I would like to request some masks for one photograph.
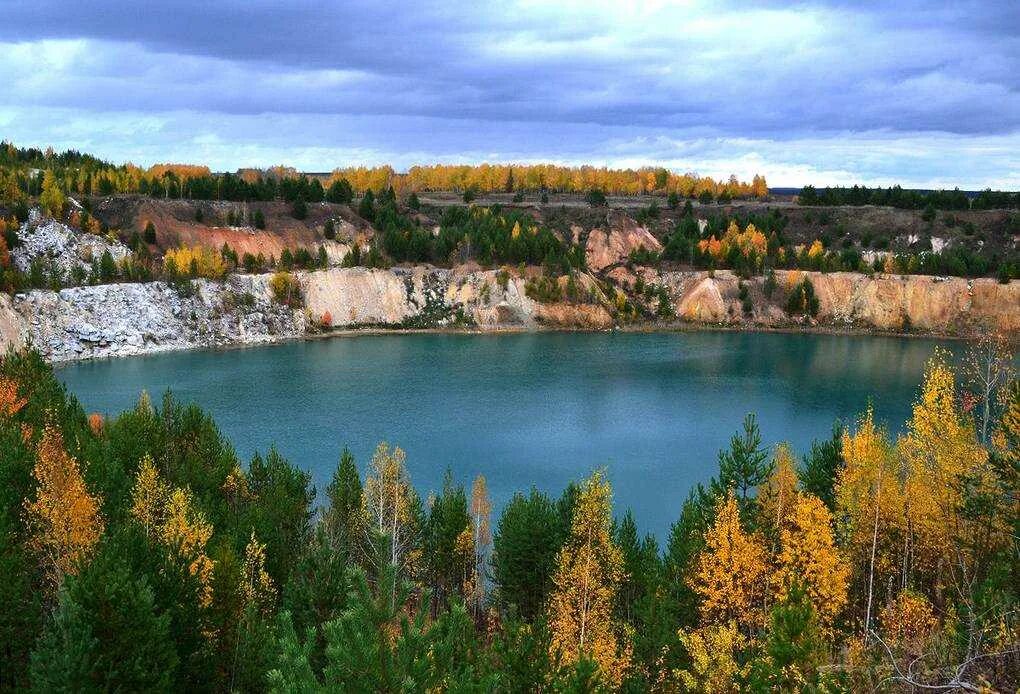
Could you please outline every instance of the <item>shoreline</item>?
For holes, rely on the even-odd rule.
[[[398,336],[431,335],[491,336],[556,333],[569,334],[648,334],[719,333],[798,334],[824,336],[869,337],[908,339],[923,339],[960,342],[968,340],[967,335],[913,332],[909,333],[862,329],[841,329],[828,326],[783,327],[763,326],[750,327],[678,322],[674,324],[637,326],[627,325],[604,329],[557,327],[539,328],[516,326],[483,329],[466,327],[394,328],[371,326],[357,328],[343,328],[325,332],[317,332],[298,335],[281,336],[277,339],[216,345],[196,345],[178,348],[158,349],[132,354],[115,354],[74,359],[45,360],[55,369],[76,364],[201,351],[217,351],[222,352],[284,345],[289,343],[390,335]]]

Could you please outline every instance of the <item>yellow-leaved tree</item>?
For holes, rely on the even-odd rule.
[[[724,624],[703,626],[694,630],[680,630],[678,638],[689,658],[688,667],[672,671],[673,686],[666,691],[678,690],[684,692],[711,694],[720,694],[739,691],[735,682],[747,673],[749,667],[739,665],[738,654],[747,645],[747,639],[742,635],[733,621]]]
[[[59,586],[66,575],[75,574],[83,562],[90,557],[104,530],[99,497],[88,491],[77,460],[66,452],[62,434],[56,425],[49,421],[44,428],[39,442],[33,474],[37,484],[35,499],[25,501],[26,523],[30,533],[28,543],[41,559],[48,579],[53,587]]]
[[[629,665],[629,654],[620,633],[621,629],[613,618],[619,585],[623,572],[623,559],[620,551],[613,541],[611,530],[611,489],[601,472],[596,472],[581,485],[572,516],[570,532],[558,556],[548,611],[552,637],[552,650],[567,664],[575,663],[583,656],[595,661],[605,679],[619,685]]]
[[[900,485],[898,463],[885,432],[875,426],[873,411],[870,405],[854,432],[845,431],[842,440],[842,448],[845,464],[839,474],[835,490],[841,535],[849,552],[856,585],[867,592],[864,627],[866,632],[871,628],[875,589],[884,585],[897,572],[896,551],[896,536],[903,519],[903,499]]]
[[[778,600],[784,600],[795,584],[799,584],[805,591],[823,628],[831,630],[837,617],[847,603],[849,568],[837,547],[833,538],[831,514],[822,501],[812,494],[798,494],[788,525],[782,531],[776,583]]]
[[[721,625],[732,621],[747,633],[760,628],[765,624],[764,601],[766,597],[765,579],[768,568],[768,557],[761,535],[745,533],[741,525],[738,506],[732,490],[717,506],[715,523],[705,533],[705,546],[698,558],[689,584],[701,601],[699,609],[703,625]]]
[[[132,493],[131,514],[142,526],[148,538],[153,539],[162,525],[170,492],[170,486],[161,479],[151,457],[147,453],[140,463]]]
[[[213,562],[206,553],[206,546],[213,533],[213,528],[200,509],[195,506],[190,490],[174,487],[163,481],[151,458],[147,454],[141,461],[132,492],[131,514],[142,527],[149,539],[161,543],[187,563],[189,572],[198,579],[201,587],[200,604],[204,607],[211,604]]]
[[[253,607],[266,614],[270,613],[276,597],[276,592],[271,578],[265,568],[266,556],[265,544],[258,542],[253,529],[249,541],[246,546],[243,565],[241,589],[241,594],[246,605]]]
[[[5,419],[12,417],[16,414],[27,404],[27,400],[19,395],[17,382],[13,380],[5,378],[0,378],[0,417]]]
[[[55,176],[51,170],[46,170],[44,174],[42,189],[39,200],[40,205],[45,212],[53,217],[59,217],[62,215],[66,200],[65,196]]]
[[[988,454],[978,441],[972,419],[962,416],[957,408],[955,378],[944,353],[938,350],[927,365],[920,397],[914,405],[912,418],[907,422],[907,434],[899,440],[898,446],[905,473],[904,497],[907,532],[903,561],[905,580],[912,570],[931,572],[938,570],[938,565],[956,532],[962,531],[960,482],[965,476],[974,478],[971,484],[980,485],[989,481]]]
[[[760,488],[757,495],[758,513],[758,524],[772,544],[774,552],[779,540],[782,530],[787,527],[796,503],[798,482],[793,456],[789,445],[784,443],[777,446],[774,459],[773,469],[767,480]]]
[[[185,488],[175,488],[170,492],[166,505],[164,522],[160,530],[160,537],[163,543],[178,553],[178,555],[187,561],[190,573],[197,577],[202,587],[200,598],[200,603],[204,608],[212,603],[212,575],[214,564],[206,553],[206,546],[213,532],[213,527],[206,519],[202,511],[195,506],[191,492]]]
[[[378,539],[384,540],[388,551],[387,560],[400,577],[411,573],[419,558],[416,539],[418,532],[415,514],[418,498],[410,482],[405,463],[405,452],[398,447],[392,449],[384,442],[378,445],[371,461],[364,483],[363,503],[369,526],[376,534]]]

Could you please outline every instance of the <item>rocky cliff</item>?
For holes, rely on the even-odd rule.
[[[646,273],[645,281],[659,281],[668,288],[679,318],[687,321],[753,327],[795,327],[806,323],[816,326],[890,332],[918,332],[945,335],[963,334],[972,327],[983,326],[1009,333],[1020,331],[1020,281],[1003,284],[991,279],[940,278],[915,275],[866,275],[854,273],[831,273],[780,271],[776,273],[777,285],[772,297],[765,297],[763,277],[745,281],[753,310],[745,314],[740,299],[740,279],[728,271],[716,271],[713,278],[703,272]],[[809,280],[819,301],[817,316],[808,319],[790,318],[782,307],[786,291],[805,278]]]
[[[301,335],[305,332],[304,314],[281,306],[272,300],[267,275],[240,275],[219,284],[203,280],[195,281],[190,292],[184,293],[162,282],[114,284],[67,288],[57,292],[36,290],[16,296],[14,306],[25,341],[37,347],[51,362],[139,354],[210,346],[221,346],[269,342]]]
[[[598,330],[620,324],[621,318],[590,276],[582,276],[582,288],[588,293],[585,302],[536,302],[526,295],[526,279],[489,270],[418,268],[391,269],[339,268],[297,274],[306,303],[303,309],[286,308],[273,300],[268,275],[235,275],[220,283],[198,280],[188,292],[161,282],[115,284],[67,288],[57,292],[36,290],[10,298],[0,294],[0,349],[29,342],[53,362],[213,346],[264,343],[299,337],[320,326],[327,315],[333,328],[468,328],[487,331],[556,328]],[[992,280],[941,279],[921,276],[869,276],[845,273],[777,272],[777,288],[766,298],[762,277],[744,281],[751,311],[745,311],[740,298],[741,280],[729,272],[660,272],[640,268],[634,273],[648,285],[663,287],[679,322],[753,329],[812,326],[857,330],[959,334],[978,323],[1009,332],[1020,332],[1020,281],[1002,285]],[[782,307],[786,291],[807,276],[820,302],[814,318],[791,318]],[[631,318],[625,326],[669,328],[672,322]]]

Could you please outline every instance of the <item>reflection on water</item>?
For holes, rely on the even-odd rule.
[[[244,459],[275,442],[282,453],[311,472],[319,490],[325,487],[343,445],[349,445],[363,469],[378,440],[405,447],[412,478],[422,491],[438,488],[447,469],[468,486],[476,474],[485,474],[497,507],[514,491],[534,486],[554,493],[595,467],[607,467],[619,506],[630,506],[644,529],[664,535],[690,486],[715,474],[717,455],[748,411],[757,413],[766,442],[787,441],[803,453],[813,439],[828,435],[834,420],[853,421],[872,398],[877,418],[897,432],[907,416],[926,361],[937,343],[931,340],[815,335],[702,332],[671,334],[382,335],[303,342],[233,351],[200,351],[69,365],[57,371],[88,410],[113,414],[133,405],[143,388],[155,396],[169,388],[182,400],[196,402],[211,412]]]

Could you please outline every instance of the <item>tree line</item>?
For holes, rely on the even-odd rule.
[[[802,187],[797,199],[799,204],[806,206],[861,206],[865,205],[886,206],[913,210],[929,208],[935,210],[1002,209],[1020,209],[1020,193],[987,189],[972,196],[958,189],[926,191],[905,189],[898,185],[886,188],[855,185],[851,187],[826,187],[819,191],[813,184]]]
[[[157,407],[143,394],[135,408],[110,419],[85,414],[35,352],[9,353],[0,369],[0,688],[33,690],[430,691],[858,691],[877,688],[1014,689],[1018,685],[1017,470],[1020,453],[1020,390],[1011,375],[1012,351],[989,337],[959,368],[938,353],[931,359],[904,434],[894,438],[866,411],[850,426],[838,425],[798,462],[789,446],[766,447],[752,414],[722,452],[715,478],[690,490],[666,539],[639,534],[633,514],[614,515],[611,484],[600,470],[553,497],[535,489],[516,493],[494,521],[485,479],[478,477],[468,488],[448,474],[441,490],[423,498],[414,487],[403,450],[381,443],[361,469],[344,449],[319,509],[308,474],[272,449],[243,465],[209,416],[166,395]]]
[[[967,277],[996,276],[1003,283],[1020,276],[1020,255],[1014,250],[998,251],[993,248],[970,248],[958,243],[938,251],[890,251],[887,238],[873,239],[869,250],[863,238],[858,245],[850,235],[838,240],[825,233],[808,243],[792,243],[783,233],[789,219],[775,208],[768,212],[729,216],[710,216],[703,220],[703,228],[690,210],[680,217],[663,240],[663,251],[659,254],[644,254],[639,260],[645,264],[653,264],[662,260],[684,263],[699,268],[730,268],[745,278],[766,273],[773,269],[801,269],[827,272],[844,271],[865,273],[944,275]]]
[[[64,192],[82,195],[106,195],[132,193],[175,199],[222,200],[263,200],[351,202],[354,193],[377,192],[393,187],[402,195],[417,191],[451,190],[478,193],[539,191],[583,193],[595,188],[616,195],[677,194],[690,198],[707,195],[711,198],[765,198],[769,192],[764,176],[755,175],[749,183],[734,176],[722,181],[689,173],[677,174],[664,168],[613,169],[588,166],[570,167],[551,165],[436,165],[411,167],[406,173],[397,173],[391,166],[338,168],[323,182],[319,177],[302,174],[291,168],[280,166],[267,169],[244,169],[234,173],[213,173],[207,166],[188,164],[158,164],[145,168],[129,163],[118,165],[72,150],[60,153],[34,148],[19,148],[7,141],[0,143],[0,201],[12,202],[23,196],[36,196],[41,192],[43,171],[52,171]]]

